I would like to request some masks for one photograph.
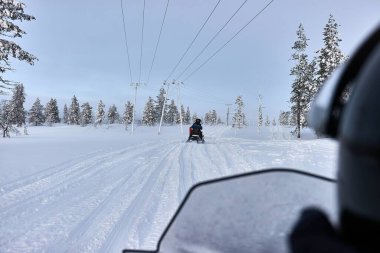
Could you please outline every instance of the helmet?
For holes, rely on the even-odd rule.
[[[339,223],[343,236],[363,248],[376,247],[379,252],[380,224],[380,110],[380,25],[359,48],[349,61],[325,84],[314,103],[311,114],[310,123],[317,133],[333,137],[339,141],[338,169],[338,199]],[[342,94],[349,86],[352,92],[347,99],[342,99]]]
[[[201,119],[196,119],[195,122],[197,123],[201,123]]]

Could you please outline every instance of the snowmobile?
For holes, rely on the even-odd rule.
[[[291,169],[270,169],[232,176],[200,183],[191,188],[161,237],[155,250],[124,250],[125,253],[150,252],[155,253],[194,252],[290,252],[289,248],[294,252],[380,252],[379,240],[380,236],[380,153],[380,119],[378,115],[380,88],[379,84],[380,74],[380,24],[375,31],[359,48],[349,61],[326,82],[315,100],[311,110],[310,124],[318,134],[338,139],[339,143],[339,155],[337,180]],[[331,234],[318,232],[305,235],[307,240],[301,242],[304,250],[297,250],[289,245],[289,235],[300,223],[295,222],[301,210],[310,206],[319,207],[333,223],[326,226],[339,236],[339,240],[325,241]],[[319,223],[305,223],[301,235],[317,227]],[[352,93],[346,98],[342,97],[350,86]],[[323,247],[331,247],[323,250],[317,250]]]
[[[204,136],[201,130],[199,129],[193,129],[191,126],[189,129],[189,137],[187,141],[188,142],[196,141],[198,143],[205,143]]]

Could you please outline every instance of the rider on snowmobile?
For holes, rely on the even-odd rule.
[[[203,139],[203,134],[201,130],[203,129],[202,125],[201,124],[201,119],[197,118],[193,124],[190,128],[190,131],[188,140],[190,140],[193,134],[198,134],[201,139]]]

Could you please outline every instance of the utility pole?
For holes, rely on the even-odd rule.
[[[160,135],[162,123],[163,121],[164,112],[166,104],[168,94],[170,85],[171,84],[166,81],[164,81],[163,85],[165,86],[166,84],[167,88],[165,93],[165,97],[162,109],[161,117],[158,131],[158,135]]]
[[[135,118],[136,108],[136,102],[137,92],[137,88],[143,84],[141,83],[131,83],[131,86],[134,87],[135,91],[134,98],[133,110],[132,121],[132,134],[134,131]]]
[[[176,82],[174,79],[172,83],[172,84],[177,86],[177,103],[179,107],[180,118],[180,122],[181,134],[183,134],[183,122],[182,109],[181,111],[182,107],[180,96],[180,85],[184,83],[182,82]]]
[[[229,120],[229,112],[230,106],[233,104],[225,104],[227,107],[227,127],[229,124],[228,125]]]

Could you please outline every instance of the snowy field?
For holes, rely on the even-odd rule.
[[[205,127],[206,144],[185,143],[187,136],[187,126],[182,136],[178,127],[163,127],[161,135],[157,135],[157,127],[138,127],[133,135],[121,125],[100,128],[69,126],[41,127],[32,127],[28,128],[29,136],[22,135],[0,140],[0,252],[121,252],[122,248],[155,249],[159,237],[187,191],[194,184],[201,181],[244,172],[276,167],[294,168],[329,177],[334,178],[337,153],[337,143],[327,139],[316,139],[311,132],[306,131],[302,140],[295,140],[289,133],[290,129],[274,128],[264,129],[259,135],[254,127],[238,130],[225,127]]]

